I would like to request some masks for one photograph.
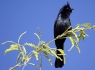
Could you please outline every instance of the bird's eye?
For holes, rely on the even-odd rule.
[[[69,8],[65,8],[68,10],[69,10]]]

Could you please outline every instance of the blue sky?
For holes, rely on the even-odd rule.
[[[21,39],[20,43],[23,44],[26,42],[30,42],[35,44],[37,45],[38,40],[36,36],[32,33],[37,32],[37,28],[38,26],[41,30],[42,36],[42,40],[45,40],[43,41],[48,42],[53,39],[53,26],[59,10],[63,5],[67,3],[67,0],[54,0],[56,1],[50,0],[46,0],[48,1],[42,0],[34,0],[36,1],[30,0],[0,0],[0,43],[1,43],[7,40],[12,40],[16,42],[20,34],[24,32],[24,31],[28,31],[27,32]],[[81,51],[80,55],[75,47],[69,53],[68,50],[71,46],[69,39],[66,40],[65,45],[65,53],[67,54],[66,57],[66,63],[63,68],[59,69],[55,69],[54,67],[55,57],[51,57],[51,59],[53,63],[53,65],[51,66],[46,58],[43,58],[43,70],[80,70],[95,70],[95,40],[94,42],[95,31],[87,30],[89,31],[86,31],[89,36],[88,38],[87,36],[85,40],[80,42],[79,44]],[[69,1],[72,8],[74,8],[74,9],[70,17],[73,29],[79,22],[81,24],[87,22],[89,22],[93,24],[95,23],[95,1],[93,0],[73,0]],[[10,43],[5,45],[1,45],[0,48],[0,70],[8,70],[8,68],[15,65],[16,59],[17,56],[19,52],[17,51],[15,51],[8,53],[5,57],[4,54],[5,49],[9,48]],[[27,70],[31,70],[31,69],[35,70],[35,67],[29,65],[24,69]],[[39,61],[37,61],[36,62],[35,57],[30,62],[39,63]],[[49,45],[53,48],[55,47],[55,44],[53,43]],[[29,51],[32,49],[29,47],[27,47],[27,50]],[[15,70],[21,70],[22,67],[20,67]]]

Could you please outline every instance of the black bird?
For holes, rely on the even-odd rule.
[[[60,35],[66,31],[69,27],[70,25],[71,27],[70,16],[70,15],[73,9],[71,8],[69,3],[67,1],[67,4],[62,7],[59,12],[55,22],[54,25],[54,38],[55,38],[59,35]],[[61,49],[64,50],[64,43],[66,39],[67,38],[62,38],[64,39],[59,39],[55,40],[55,44],[57,48],[57,49]],[[55,68],[62,68],[64,66],[64,57],[62,55],[58,55],[62,60],[63,58],[63,61],[61,61],[61,60],[56,58],[55,63]],[[58,51],[55,52],[58,54],[60,54],[60,52]],[[73,28],[68,29],[70,30]]]

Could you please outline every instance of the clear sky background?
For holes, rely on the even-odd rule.
[[[53,39],[53,29],[54,23],[60,8],[65,4],[67,3],[67,0],[34,0],[36,1],[30,0],[0,0],[0,43],[1,43],[7,40],[12,40],[16,43],[19,36],[19,35],[25,31],[27,31],[27,32],[21,39],[20,43],[23,44],[26,42],[29,42],[33,43],[37,45],[38,41],[37,37],[32,33],[37,32],[37,28],[38,26],[41,30],[42,35],[42,39],[46,42],[48,42]],[[66,57],[66,63],[63,68],[59,69],[55,69],[54,67],[55,57],[51,57],[51,59],[53,63],[53,65],[51,66],[46,58],[43,58],[43,70],[95,70],[95,35],[95,31],[87,30],[89,31],[86,31],[89,36],[88,38],[87,36],[85,40],[80,42],[79,44],[81,52],[80,55],[75,47],[69,53],[68,50],[71,46],[71,43],[68,38],[65,43],[65,53],[67,54]],[[72,9],[73,7],[74,9],[70,17],[73,29],[75,26],[76,28],[76,24],[80,23],[81,24],[85,22],[89,22],[93,24],[95,23],[95,1],[93,0],[71,0],[69,1]],[[0,70],[8,70],[8,68],[14,66],[16,61],[16,58],[19,52],[17,51],[15,51],[8,53],[5,57],[4,54],[5,49],[9,48],[10,43],[5,45],[1,45],[0,48]],[[24,69],[27,70],[35,70],[35,67],[30,65],[29,65]],[[34,56],[34,58],[30,61],[38,64],[39,62],[40,61],[36,61]],[[49,45],[53,48],[55,48],[55,44],[53,43]],[[16,68],[16,70],[21,70],[22,67],[18,67],[20,68]],[[29,47],[27,47],[27,50],[29,51],[32,49]]]

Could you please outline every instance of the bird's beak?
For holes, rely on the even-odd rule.
[[[70,10],[75,10],[73,8]]]

